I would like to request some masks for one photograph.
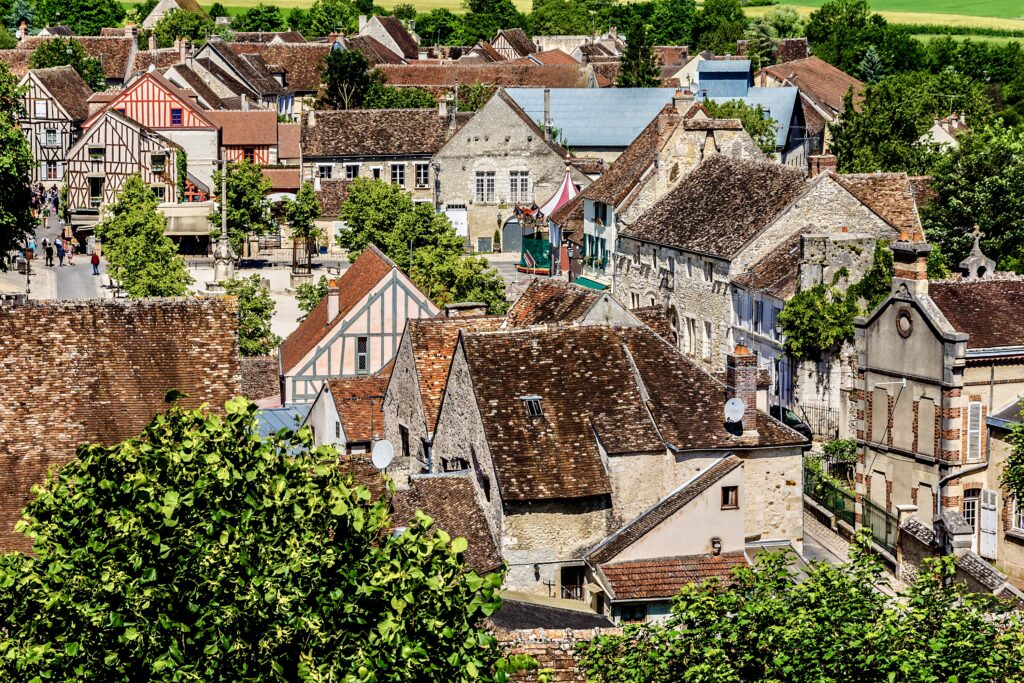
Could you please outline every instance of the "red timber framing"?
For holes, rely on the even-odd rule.
[[[270,146],[225,146],[224,149],[227,160],[231,162],[237,162],[246,159],[260,166],[266,166],[270,165]]]
[[[152,130],[216,130],[220,127],[208,117],[176,87],[156,72],[147,72],[112,100],[106,108],[116,110],[128,118]],[[99,115],[95,115],[82,125],[83,129],[88,129],[97,119]]]

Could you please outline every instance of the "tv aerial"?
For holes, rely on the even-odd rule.
[[[742,421],[746,408],[744,401],[737,397],[729,399],[725,404],[724,413],[726,422],[731,423],[737,423]]]
[[[375,443],[372,449],[371,460],[375,468],[383,471],[392,463],[394,455],[394,451],[392,446],[388,440],[380,440]]]

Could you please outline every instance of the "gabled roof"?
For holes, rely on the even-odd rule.
[[[395,42],[406,59],[416,59],[419,51],[419,46],[415,40],[406,29],[400,20],[393,16],[376,15],[369,21],[377,21]]]
[[[220,128],[219,124],[208,115],[211,113],[201,108],[181,89],[168,80],[160,73],[156,71],[147,71],[132,82],[132,84],[116,94],[101,111],[96,113],[82,124],[83,129],[92,125],[103,112],[113,108],[116,103],[128,97],[148,80],[152,80],[162,89],[177,100],[183,107],[187,109],[199,119],[212,128]]]
[[[500,29],[491,43],[496,43],[499,37],[504,37],[511,47],[522,57],[532,54],[537,52],[537,48],[527,35],[523,29],[519,28]]]
[[[286,82],[288,90],[293,92],[314,93],[320,89],[321,77],[327,55],[331,49],[331,45],[314,43],[303,44],[289,43],[283,44],[231,43],[231,49],[239,53],[257,53],[263,56],[265,63],[280,65],[286,69]]]
[[[333,320],[328,320],[328,299],[326,295],[300,325],[280,345],[280,355],[284,372],[290,371],[362,300],[386,277],[398,267],[375,246],[371,244],[364,249],[356,260],[345,272],[338,281],[338,313]]]
[[[602,296],[600,292],[553,278],[540,277],[533,280],[507,313],[505,328],[512,329],[554,323],[569,323],[581,321]]]
[[[719,154],[708,158],[667,193],[632,225],[619,230],[622,236],[728,260],[732,258],[746,243],[774,221],[779,214],[804,190],[806,175],[804,170],[769,162],[757,162],[738,159]]]
[[[533,133],[537,137],[545,141],[548,146],[560,157],[564,159],[569,156],[568,151],[552,139],[545,136],[543,131],[532,117],[525,112],[500,86],[493,97],[498,98],[506,104],[523,122]],[[544,118],[542,114],[540,118]]]
[[[383,397],[390,375],[389,371],[387,374],[361,377],[333,378],[328,380],[327,387],[341,421],[344,432],[349,442],[369,442],[383,433],[384,426]]]
[[[29,62],[32,52],[28,50],[20,49],[2,49],[0,52],[0,63],[7,65],[12,74],[20,78],[26,75],[29,70]]]
[[[542,629],[576,629],[583,630],[615,627],[614,623],[609,616],[588,610],[589,605],[580,601],[554,598],[527,593],[504,590],[501,595],[502,603],[499,609],[486,619],[486,625],[491,628],[507,631]]]
[[[205,49],[215,51],[229,66],[231,71],[236,78],[240,78],[262,96],[278,95],[284,91],[270,71],[261,54],[244,53],[240,54],[231,49],[230,45],[218,37],[210,39],[196,54],[201,57]],[[272,59],[269,63],[280,64],[277,60]]]
[[[179,63],[181,54],[179,49],[174,47],[151,50],[140,50],[136,51],[131,70],[131,75],[147,72],[151,66],[159,70],[163,70]]]
[[[229,109],[226,102],[210,88],[206,81],[189,66],[185,64],[177,64],[173,66],[173,70],[169,69],[163,72],[164,77],[173,82],[180,81],[185,84],[182,87],[191,89],[197,95],[201,102],[211,110]]]
[[[579,65],[579,62],[570,55],[559,49],[553,49],[531,54],[527,58],[539,64],[549,65],[554,64],[564,64]]]
[[[586,554],[586,560],[596,564],[602,564],[610,561],[676,513],[733,471],[741,466],[742,462],[739,457],[732,455],[723,458],[705,469],[692,479],[670,493]]]
[[[844,109],[844,99],[849,89],[853,89],[855,103],[863,99],[864,83],[816,56],[803,58],[765,67],[763,70],[778,80],[799,88],[801,93],[822,107],[830,109],[835,113],[842,113]]]
[[[813,229],[808,227],[799,233],[792,235],[756,263],[746,272],[734,278],[734,283],[751,291],[762,291],[784,302],[796,294],[802,245],[802,236]]]
[[[898,232],[904,230],[911,234],[921,231],[921,225],[914,196],[908,176],[904,173],[836,174],[829,172],[842,186]]]
[[[351,109],[347,110],[319,111],[312,114],[314,122],[310,125],[310,115],[302,118],[302,148],[305,158],[334,157],[434,155],[449,137],[448,121],[439,115],[437,109]]]
[[[343,44],[346,49],[353,50],[364,56],[371,65],[390,64],[405,64],[404,59],[372,36],[367,35],[346,37],[342,39]]]
[[[610,585],[613,600],[618,601],[660,599],[669,599],[676,595],[684,585],[695,583],[700,583],[708,579],[717,579],[726,583],[730,581],[733,569],[748,565],[744,552],[732,552],[717,556],[699,555],[632,561],[602,565],[600,569]]]
[[[278,142],[278,130],[277,111],[268,110],[251,110],[247,111],[213,111],[207,112],[207,116],[221,125],[221,144],[227,146],[240,146],[244,145],[263,146],[275,146]]]
[[[88,118],[88,100],[93,94],[91,89],[85,82],[74,68],[70,66],[62,66],[49,68],[32,70],[30,74],[45,88],[68,114],[73,121],[83,121]]]
[[[1011,347],[1024,346],[1024,316],[1019,314],[1019,308],[1024,299],[1024,279],[996,279],[973,281],[942,281],[929,283],[928,295],[937,306],[956,331],[969,334],[968,349]]]
[[[307,42],[300,32],[296,31],[279,31],[277,32],[232,32],[232,37],[235,42],[248,43],[269,43],[276,40],[286,43],[297,44],[303,44]]]
[[[25,50],[33,50],[44,42],[57,39],[65,40],[69,39],[78,42],[89,56],[102,62],[105,79],[121,81],[125,79],[128,74],[135,50],[135,42],[133,38],[122,35],[118,37],[90,36],[76,36],[69,38],[46,36],[29,37],[19,43],[18,49]]]
[[[504,62],[489,64],[468,64],[464,63],[436,64],[383,65],[378,68],[387,75],[389,84],[397,86],[436,86],[453,87],[456,80],[461,84],[483,84],[503,86],[565,88],[586,87],[586,78],[581,68],[573,65],[541,65]]]
[[[494,62],[499,62],[506,61],[505,57],[499,52],[498,52],[490,42],[481,39],[468,54],[460,58],[460,60],[469,60],[475,58],[481,58],[485,61]]]
[[[114,121],[123,123],[138,130],[142,134],[159,140],[160,144],[168,149],[178,150],[182,149],[180,145],[166,138],[156,131],[147,127],[114,109],[107,107],[89,119],[89,127],[83,126],[83,131],[80,137],[70,148],[67,155],[69,159],[75,156],[82,147],[86,146],[98,128],[109,119]]]

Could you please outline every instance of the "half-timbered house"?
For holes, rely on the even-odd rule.
[[[72,66],[62,66],[50,68],[30,70],[18,85],[25,89],[22,97],[23,113],[19,123],[29,141],[35,163],[32,170],[32,182],[49,186],[61,183],[64,177],[69,149],[79,137],[81,124],[88,116],[89,108],[88,101],[92,91]]]
[[[285,403],[308,403],[314,400],[326,380],[333,377],[367,376],[376,373],[395,357],[407,320],[435,317],[440,311],[379,249],[370,244],[361,254],[302,323],[279,347],[280,368],[284,379]]]
[[[278,125],[277,114],[272,111],[210,111],[207,115],[221,125],[221,144],[224,156],[230,162],[247,160],[261,166],[266,166],[279,163],[278,140]]]
[[[161,201],[173,201],[175,192],[177,153],[180,146],[125,115],[119,109],[109,108],[92,121],[76,144],[69,150],[66,180],[72,225],[77,229],[91,229],[99,220],[101,209],[114,202],[128,177],[138,173]]]

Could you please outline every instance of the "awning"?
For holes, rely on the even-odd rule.
[[[574,283],[579,285],[585,287],[600,291],[607,289],[608,285],[603,284],[585,277],[580,276],[575,279]]]

